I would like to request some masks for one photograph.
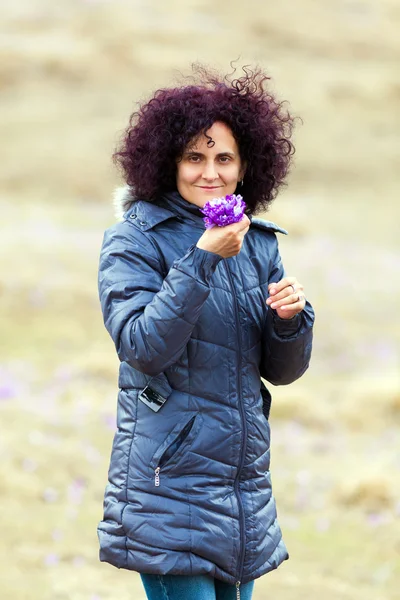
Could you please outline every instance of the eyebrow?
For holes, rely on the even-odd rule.
[[[194,150],[189,150],[184,153],[186,155],[194,155],[205,156],[202,153]],[[227,152],[221,152],[217,154],[218,157],[227,155],[230,156],[234,158],[236,154],[229,151],[225,151]]]

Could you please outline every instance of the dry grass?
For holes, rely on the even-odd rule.
[[[103,326],[96,289],[98,254],[104,229],[113,222],[110,196],[117,179],[110,161],[111,151],[136,103],[155,88],[172,83],[196,59],[229,71],[229,61],[241,55],[241,64],[259,62],[273,75],[272,85],[303,120],[296,133],[297,155],[289,186],[268,214],[291,232],[280,242],[286,268],[303,282],[317,313],[312,369],[295,385],[273,389],[272,426],[272,471],[280,521],[292,560],[256,583],[254,600],[272,596],[285,600],[395,600],[400,586],[399,542],[400,490],[398,442],[400,422],[399,219],[399,37],[400,11],[398,2],[303,0],[301,7],[287,0],[278,3],[189,1],[157,2],[24,0],[1,7],[4,30],[0,52],[1,121],[0,134],[2,233],[0,237],[0,422],[0,506],[2,522],[0,586],[4,600],[118,600],[145,599],[138,575],[99,563],[96,526],[102,515],[102,503],[115,420],[118,366],[113,346]]]

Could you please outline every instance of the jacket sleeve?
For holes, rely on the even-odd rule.
[[[98,280],[99,294],[105,326],[114,342],[120,360],[125,361],[136,369],[151,376],[158,375],[177,360],[183,352],[210,292],[209,281],[222,257],[214,253],[203,250],[194,245],[190,247],[185,255],[174,261],[164,280],[158,252],[146,235],[129,224],[122,222],[106,230],[101,248]]]
[[[291,319],[281,319],[275,310],[267,306],[267,313],[262,336],[262,355],[260,369],[260,375],[274,385],[284,385],[289,384],[301,377],[308,368],[311,356],[313,334],[314,312],[310,303],[306,301],[305,308]],[[276,247],[272,264],[272,268],[269,275],[269,283],[278,282],[286,275],[281,259],[275,235]]]

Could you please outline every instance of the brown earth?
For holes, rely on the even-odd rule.
[[[239,64],[260,64],[272,75],[271,87],[303,121],[296,129],[296,162],[286,190],[278,197],[268,216],[290,231],[279,243],[287,271],[301,280],[317,314],[312,365],[303,378],[290,386],[273,389],[272,428],[272,472],[280,519],[291,560],[256,582],[254,599],[395,600],[400,590],[400,461],[399,448],[400,404],[400,278],[399,231],[400,69],[400,5],[393,0],[377,2],[357,0],[282,2],[145,1],[21,0],[1,8],[0,95],[0,192],[2,232],[0,238],[0,403],[1,417],[0,454],[2,537],[0,548],[1,598],[17,600],[145,600],[138,575],[99,562],[96,526],[102,515],[102,500],[115,421],[117,357],[102,321],[97,294],[97,262],[103,231],[113,222],[111,192],[119,180],[109,158],[135,104],[157,88],[177,82],[178,72],[190,73],[190,63],[197,60],[229,73],[229,63],[240,56]]]

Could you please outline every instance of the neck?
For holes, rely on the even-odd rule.
[[[204,217],[203,213],[201,212],[200,207],[190,202],[181,196],[181,194],[176,190],[163,194],[162,199],[167,203],[169,208],[174,212],[184,217],[200,222]]]

